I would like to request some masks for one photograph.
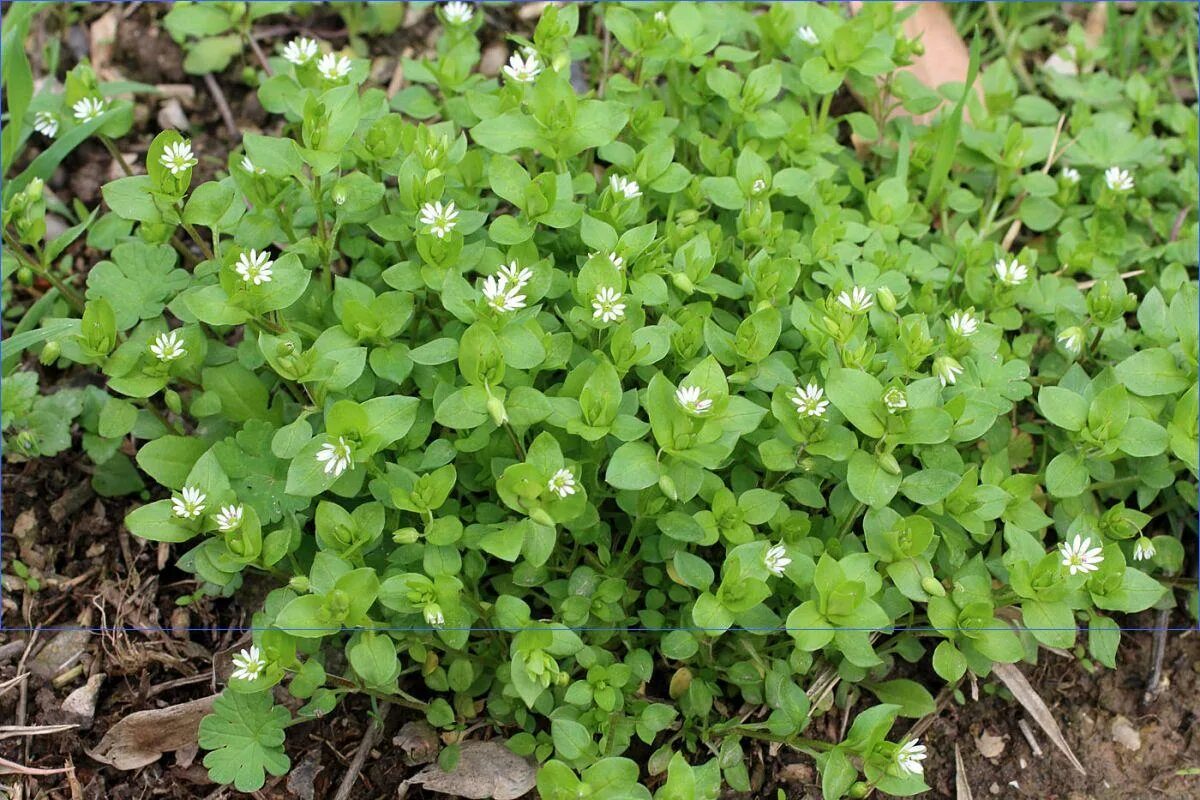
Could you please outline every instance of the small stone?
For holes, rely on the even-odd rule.
[[[91,676],[84,685],[72,691],[62,703],[62,710],[85,729],[90,727],[94,719],[98,692],[106,676],[102,672]]]
[[[1140,734],[1127,718],[1122,715],[1118,715],[1113,720],[1110,727],[1111,736],[1113,740],[1127,749],[1134,752],[1139,751],[1142,745]]]
[[[173,129],[185,132],[189,127],[189,121],[178,99],[171,98],[163,102],[157,114],[157,120],[160,130]]]
[[[83,654],[91,633],[85,630],[64,630],[55,635],[30,661],[28,666],[31,673],[48,681],[75,664]]]

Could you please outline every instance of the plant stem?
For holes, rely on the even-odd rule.
[[[82,297],[76,290],[50,270],[42,267],[32,256],[28,254],[6,229],[2,236],[18,260],[24,262],[31,270],[51,283],[77,312],[83,313],[84,301]]]
[[[134,174],[131,168],[125,161],[112,140],[104,134],[98,133],[97,136],[110,155],[119,165],[127,177],[132,177]]]

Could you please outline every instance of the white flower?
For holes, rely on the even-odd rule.
[[[489,306],[501,313],[518,310],[525,307],[525,296],[518,293],[522,287],[518,285],[508,286],[508,279],[501,274],[485,278],[483,289],[483,294]]]
[[[830,402],[824,398],[823,388],[811,382],[804,387],[796,386],[793,395],[789,398],[796,407],[798,412],[801,416],[818,417],[823,417]]]
[[[327,53],[318,61],[317,70],[326,80],[337,81],[347,76],[352,69],[352,61],[346,56],[339,56],[333,53]]]
[[[181,496],[172,499],[172,510],[176,516],[186,519],[199,517],[205,508],[206,495],[196,487],[184,486],[181,492]]]
[[[819,38],[815,32],[810,26],[802,25],[797,29],[796,34],[799,39],[809,45],[814,46],[819,44]]]
[[[1077,355],[1081,351],[1085,334],[1081,327],[1076,326],[1072,326],[1059,333],[1057,340],[1070,354]]]
[[[600,287],[593,299],[592,306],[594,310],[593,319],[599,319],[604,323],[616,322],[624,318],[626,304],[619,302],[623,295],[611,287]]]
[[[953,385],[957,382],[957,377],[963,373],[963,366],[955,359],[948,356],[942,356],[935,359],[933,366],[933,372],[935,376],[939,378],[942,386]]]
[[[675,397],[678,404],[687,412],[694,415],[704,415],[711,409],[713,403],[711,399],[703,398],[703,391],[700,387],[679,385],[675,393]]]
[[[244,509],[242,505],[233,505],[223,506],[219,511],[215,518],[219,530],[223,532],[228,532],[237,528],[242,524]]]
[[[1017,286],[1023,283],[1028,277],[1028,268],[1016,259],[1008,261],[1002,258],[994,264],[994,269],[1000,281],[1005,284],[1012,286]]]
[[[763,192],[767,187],[766,181],[760,178],[755,180],[752,186],[752,193],[757,195]]]
[[[235,270],[245,283],[251,283],[257,286],[271,281],[273,261],[269,259],[266,251],[261,252],[251,249],[240,254],[235,265]]]
[[[560,498],[565,498],[575,493],[576,489],[576,480],[572,470],[565,468],[561,468],[555,473],[548,482],[548,489]]]
[[[172,175],[177,175],[197,165],[198,161],[194,158],[189,140],[170,143],[164,149],[159,158],[161,165],[170,171]]]
[[[266,173],[265,169],[260,167],[256,167],[249,158],[248,156],[243,156],[240,165],[243,170],[251,174],[262,175]]]
[[[438,603],[432,602],[425,605],[423,609],[423,615],[427,625],[436,627],[444,625],[445,621],[444,615]]]
[[[316,460],[321,463],[325,463],[324,473],[339,476],[351,465],[353,458],[351,447],[344,437],[339,436],[336,442],[330,442],[323,445],[316,455]]]
[[[1146,537],[1140,537],[1135,546],[1133,555],[1134,559],[1138,561],[1152,559],[1156,553],[1156,550],[1151,540]]]
[[[664,23],[668,20],[666,14],[662,11],[656,11],[654,15],[655,22]]]
[[[786,548],[781,544],[777,544],[769,548],[764,557],[764,564],[769,572],[776,576],[783,576],[786,567],[793,561],[786,554]]]
[[[473,16],[473,10],[469,4],[456,0],[446,3],[443,7],[443,12],[448,22],[454,25],[460,26],[469,23]]]
[[[426,203],[422,206],[419,216],[419,222],[430,227],[430,232],[438,238],[443,238],[455,227],[458,214],[453,201],[449,202],[444,206],[441,202]]]
[[[516,289],[521,289],[531,281],[534,276],[532,270],[520,267],[517,261],[515,260],[506,265],[502,265],[497,274],[499,276],[503,278]]]
[[[1081,176],[1077,169],[1067,166],[1060,169],[1060,178],[1065,182],[1069,184],[1078,184]]]
[[[85,123],[94,119],[104,112],[106,109],[108,101],[104,99],[93,97],[86,97],[76,102],[73,106],[74,118],[80,122]]]
[[[535,52],[527,52],[526,58],[522,58],[520,54],[512,54],[507,65],[503,67],[503,71],[511,80],[521,83],[532,83],[543,69]]]
[[[265,669],[267,664],[258,647],[253,646],[240,652],[232,657],[232,663],[236,669],[231,673],[231,678],[237,679],[252,680],[257,679]]]
[[[1114,166],[1107,168],[1104,174],[1105,185],[1111,190],[1121,192],[1126,192],[1132,190],[1135,184],[1132,174],[1128,171],[1119,167]]]
[[[926,747],[920,744],[917,738],[904,743],[896,752],[895,756],[897,765],[904,773],[919,775],[923,774],[923,767],[921,763],[926,757]]]
[[[873,299],[870,293],[862,287],[855,286],[850,293],[844,291],[839,294],[837,301],[846,308],[853,314],[859,314],[864,313],[872,307],[874,303]]]
[[[613,192],[622,195],[627,199],[633,199],[641,196],[641,191],[638,183],[622,176],[614,175],[610,177],[610,186]]]
[[[610,262],[616,269],[620,270],[624,268],[625,263],[624,259],[615,252],[610,252],[608,255]]]
[[[306,37],[299,37],[285,44],[282,56],[289,62],[298,66],[306,63],[317,55],[318,49],[318,44],[316,40]]]
[[[59,127],[59,123],[57,118],[52,112],[46,111],[40,111],[36,113],[33,126],[35,131],[42,134],[48,138],[54,138],[57,134]]]
[[[1071,575],[1081,572],[1086,574],[1097,570],[1103,559],[1102,547],[1091,548],[1091,537],[1082,537],[1077,534],[1070,543],[1060,543],[1059,547],[1062,557],[1062,566],[1067,567]]]
[[[898,387],[892,386],[883,394],[883,400],[888,412],[893,414],[900,410],[907,408],[907,399],[904,391]]]
[[[158,335],[155,340],[149,347],[150,352],[161,361],[169,362],[187,354],[183,346],[182,339],[176,329],[166,333]]]
[[[963,337],[969,337],[978,331],[978,321],[976,317],[969,311],[955,311],[951,316],[949,320],[949,327],[956,334]]]

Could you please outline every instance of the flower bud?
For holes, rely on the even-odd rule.
[[[901,469],[895,457],[890,453],[883,453],[878,456],[877,460],[881,468],[893,475],[901,475]]]
[[[175,390],[167,389],[164,393],[164,402],[169,410],[177,414],[181,413],[182,407],[182,403],[180,395]]]
[[[310,586],[308,577],[303,575],[298,575],[291,578],[288,585],[291,589],[299,593],[303,594],[308,592]]]
[[[397,544],[411,544],[417,542],[421,533],[415,528],[411,527],[407,527],[396,530],[392,535],[393,542]]]
[[[17,269],[17,278],[19,283],[24,286],[28,286],[32,285],[33,279],[33,274],[30,268],[26,266],[23,266]]]
[[[699,212],[694,209],[686,209],[676,214],[676,219],[681,226],[687,226],[694,225],[699,219]]]
[[[555,521],[544,509],[539,507],[532,510],[529,515],[531,520],[536,523],[544,526],[551,527],[555,526]]]
[[[876,298],[879,304],[880,308],[889,313],[893,313],[897,306],[897,300],[893,292],[888,287],[880,287],[876,292]]]
[[[660,490],[665,496],[674,501],[678,499],[678,493],[677,488],[672,478],[666,474],[661,474],[658,480],[658,485]]]
[[[498,426],[505,424],[508,420],[506,410],[502,400],[495,396],[489,396],[486,406],[489,414],[494,423]]]
[[[867,783],[862,781],[858,781],[851,785],[846,796],[857,799],[869,797],[871,786]]]
[[[669,696],[673,699],[677,699],[686,693],[690,686],[693,677],[691,671],[686,668],[680,668],[672,676],[669,683]]]
[[[695,289],[694,285],[685,273],[679,272],[672,272],[671,279],[675,287],[688,296],[693,293]]]
[[[944,586],[937,580],[931,576],[927,576],[921,579],[920,585],[923,591],[932,596],[937,597],[946,597],[946,592]]]
[[[61,354],[61,345],[57,340],[53,340],[46,343],[43,347],[39,357],[40,363],[44,365],[51,365]]]

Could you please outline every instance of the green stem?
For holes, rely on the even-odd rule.
[[[134,174],[131,168],[125,161],[112,139],[102,133],[98,133],[97,136],[110,155],[119,165],[127,177],[132,177]]]
[[[36,274],[44,278],[61,293],[75,311],[82,313],[84,306],[83,298],[67,283],[35,260],[6,229],[3,234],[3,238],[16,257],[27,266]]]

